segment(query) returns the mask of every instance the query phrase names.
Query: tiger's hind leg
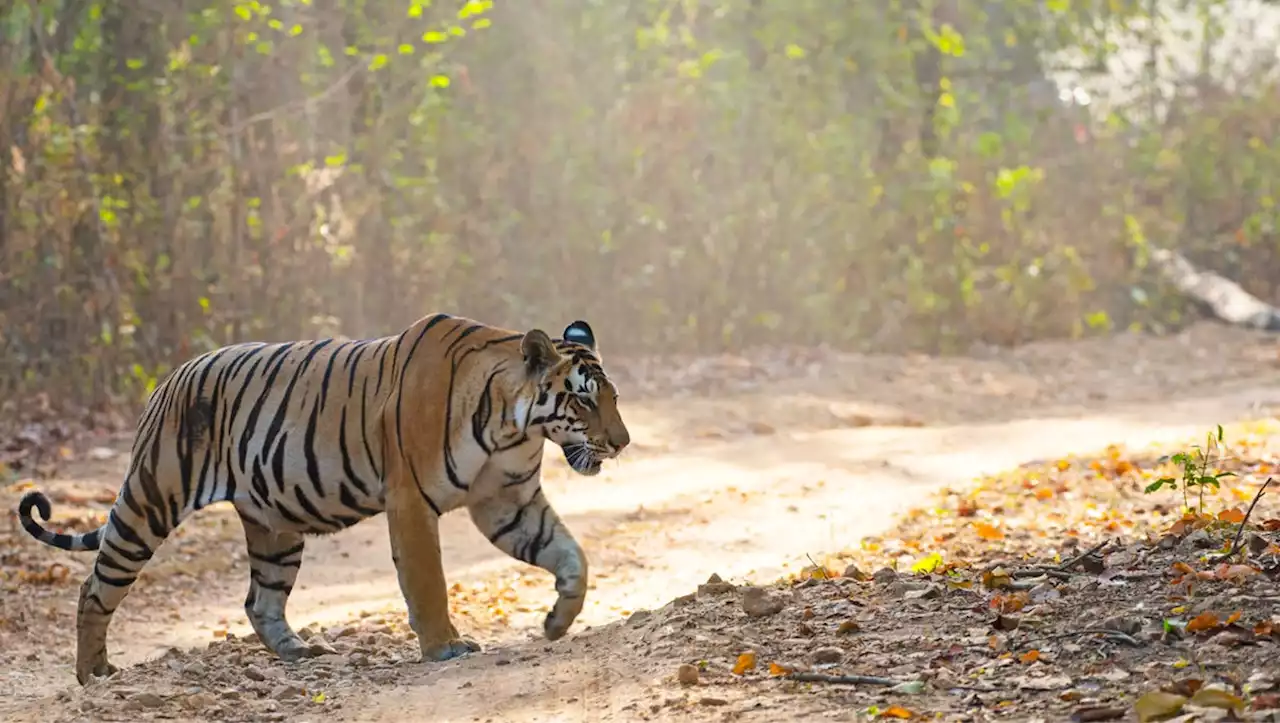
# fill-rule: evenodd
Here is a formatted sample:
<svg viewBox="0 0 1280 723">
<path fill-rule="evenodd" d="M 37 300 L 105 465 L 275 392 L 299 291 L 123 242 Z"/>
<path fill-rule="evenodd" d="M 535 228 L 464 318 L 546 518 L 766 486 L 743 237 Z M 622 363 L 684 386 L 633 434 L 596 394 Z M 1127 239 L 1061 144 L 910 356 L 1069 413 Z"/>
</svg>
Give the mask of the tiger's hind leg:
<svg viewBox="0 0 1280 723">
<path fill-rule="evenodd" d="M 109 662 L 106 641 L 109 626 L 115 611 L 126 597 L 141 571 L 180 520 L 171 520 L 162 508 L 139 505 L 130 493 L 126 482 L 126 495 L 111 511 L 105 527 L 94 567 L 81 585 L 77 609 L 77 635 L 76 674 L 78 682 L 84 686 L 92 676 L 111 676 L 118 668 Z M 141 517 L 132 511 L 135 506 L 143 511 Z M 148 479 L 140 484 L 154 486 L 154 481 Z"/>
<path fill-rule="evenodd" d="M 242 515 L 250 564 L 250 584 L 245 603 L 245 609 L 251 624 L 263 644 L 283 660 L 290 662 L 336 652 L 333 648 L 319 640 L 303 641 L 292 628 L 286 619 L 286 605 L 301 566 L 305 541 L 301 534 L 286 532 L 272 532 L 246 516 Z"/>
</svg>

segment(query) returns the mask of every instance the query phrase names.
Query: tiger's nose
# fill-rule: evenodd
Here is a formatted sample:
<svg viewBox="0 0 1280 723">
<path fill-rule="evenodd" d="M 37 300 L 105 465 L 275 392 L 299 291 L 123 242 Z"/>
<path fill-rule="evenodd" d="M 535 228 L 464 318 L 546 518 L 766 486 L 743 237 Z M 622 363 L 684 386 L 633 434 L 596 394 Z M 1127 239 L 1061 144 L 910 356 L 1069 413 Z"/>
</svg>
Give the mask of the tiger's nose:
<svg viewBox="0 0 1280 723">
<path fill-rule="evenodd" d="M 624 428 L 620 430 L 609 434 L 609 441 L 616 455 L 631 443 L 629 432 Z"/>
</svg>

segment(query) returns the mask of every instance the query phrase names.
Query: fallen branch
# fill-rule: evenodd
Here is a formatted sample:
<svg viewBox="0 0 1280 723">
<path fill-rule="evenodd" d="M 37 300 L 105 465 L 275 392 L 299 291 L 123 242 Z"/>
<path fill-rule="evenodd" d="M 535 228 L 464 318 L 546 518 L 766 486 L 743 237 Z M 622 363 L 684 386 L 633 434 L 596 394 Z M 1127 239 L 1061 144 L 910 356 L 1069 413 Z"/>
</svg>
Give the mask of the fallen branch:
<svg viewBox="0 0 1280 723">
<path fill-rule="evenodd" d="M 1183 294 L 1205 307 L 1219 320 L 1238 327 L 1267 331 L 1280 331 L 1280 310 L 1247 292 L 1238 284 L 1216 273 L 1197 269 L 1180 253 L 1171 249 L 1153 248 L 1151 258 L 1159 272 Z"/>
<path fill-rule="evenodd" d="M 1268 477 L 1258 490 L 1246 512 L 1244 517 L 1239 524 L 1231 546 L 1227 553 L 1210 560 L 1210 562 L 1215 563 L 1222 562 L 1232 557 L 1240 551 L 1241 547 L 1243 532 L 1256 505 L 1263 496 L 1266 489 L 1272 481 L 1272 477 Z"/>
<path fill-rule="evenodd" d="M 1111 539 L 1105 539 L 1083 553 L 1060 564 L 1054 569 L 1060 572 L 1066 572 L 1085 561 L 1089 557 L 1101 551 L 1111 543 Z"/>
<path fill-rule="evenodd" d="M 801 682 L 836 684 L 893 686 L 901 684 L 903 681 L 883 677 L 855 675 L 831 675 L 816 673 L 798 672 L 787 675 L 785 679 Z"/>
</svg>

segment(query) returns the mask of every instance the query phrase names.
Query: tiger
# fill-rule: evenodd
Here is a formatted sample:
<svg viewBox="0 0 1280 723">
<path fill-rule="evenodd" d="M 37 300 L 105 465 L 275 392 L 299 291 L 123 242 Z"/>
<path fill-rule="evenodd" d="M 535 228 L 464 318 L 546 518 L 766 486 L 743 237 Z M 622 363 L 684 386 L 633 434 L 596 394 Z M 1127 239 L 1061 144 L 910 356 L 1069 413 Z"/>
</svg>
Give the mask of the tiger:
<svg viewBox="0 0 1280 723">
<path fill-rule="evenodd" d="M 127 474 L 103 525 L 85 534 L 53 533 L 32 518 L 33 508 L 48 523 L 52 507 L 43 492 L 31 490 L 19 502 L 19 516 L 25 531 L 43 543 L 67 551 L 97 551 L 96 562 L 79 589 L 75 674 L 80 684 L 118 672 L 107 656 L 107 632 L 113 615 L 156 550 L 187 516 L 216 502 L 231 502 L 242 524 L 251 572 L 244 610 L 260 642 L 282 661 L 291 662 L 335 652 L 319 635 L 303 641 L 286 619 L 286 605 L 300 569 L 307 537 L 334 533 L 385 511 L 397 578 L 423 662 L 447 660 L 481 650 L 475 639 L 461 635 L 450 617 L 440 547 L 439 518 L 465 506 L 473 523 L 502 553 L 552 573 L 557 598 L 542 622 L 545 639 L 561 639 L 583 608 L 588 582 L 587 556 L 545 496 L 541 483 L 544 442 L 557 443 L 572 471 L 592 477 L 630 444 L 630 434 L 618 408 L 618 389 L 605 370 L 591 326 L 574 320 L 556 340 L 537 327 L 522 333 L 439 312 L 422 318 L 398 334 L 375 339 L 237 343 L 205 352 L 178 365 L 150 394 L 138 419 Z"/>
</svg>

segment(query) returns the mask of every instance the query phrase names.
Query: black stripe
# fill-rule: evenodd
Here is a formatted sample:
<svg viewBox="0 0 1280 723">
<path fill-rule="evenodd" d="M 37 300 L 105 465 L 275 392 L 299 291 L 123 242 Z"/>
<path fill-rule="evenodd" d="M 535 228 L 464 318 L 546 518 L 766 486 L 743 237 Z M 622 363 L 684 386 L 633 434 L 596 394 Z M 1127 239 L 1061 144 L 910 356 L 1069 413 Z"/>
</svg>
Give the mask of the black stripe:
<svg viewBox="0 0 1280 723">
<path fill-rule="evenodd" d="M 315 441 L 321 403 L 317 402 L 312 404 L 312 411 L 304 435 L 303 445 L 307 476 L 316 494 L 322 499 L 326 496 L 320 477 L 319 461 L 315 448 Z M 340 434 L 340 440 L 343 435 L 344 429 Z M 344 460 L 347 459 L 343 448 Z M 345 420 L 345 408 L 343 415 Z"/>
<path fill-rule="evenodd" d="M 354 470 L 353 462 L 347 440 L 347 410 L 344 404 L 341 413 L 339 423 L 339 433 L 338 448 L 342 459 L 344 475 L 359 489 L 361 495 L 369 496 L 369 489 Z"/>
<path fill-rule="evenodd" d="M 254 560 L 265 563 L 283 566 L 297 567 L 301 565 L 301 560 L 287 561 L 285 558 L 302 553 L 305 548 L 305 541 L 300 541 L 299 543 L 289 548 L 275 553 L 263 554 L 256 552 L 251 548 L 248 549 L 249 554 Z"/>
<path fill-rule="evenodd" d="M 275 379 L 283 365 L 286 353 L 290 351 L 291 345 L 285 344 L 267 359 L 265 366 L 270 367 L 270 372 L 268 372 L 247 420 L 241 432 L 239 448 L 239 465 L 242 470 L 248 470 L 248 452 L 250 441 L 256 436 L 257 422 L 267 399 L 273 391 Z"/>
<path fill-rule="evenodd" d="M 346 487 L 345 485 L 341 485 L 339 499 L 342 504 L 348 508 L 356 512 L 362 517 L 369 517 L 378 514 L 382 511 L 362 506 L 358 502 Z"/>
</svg>

